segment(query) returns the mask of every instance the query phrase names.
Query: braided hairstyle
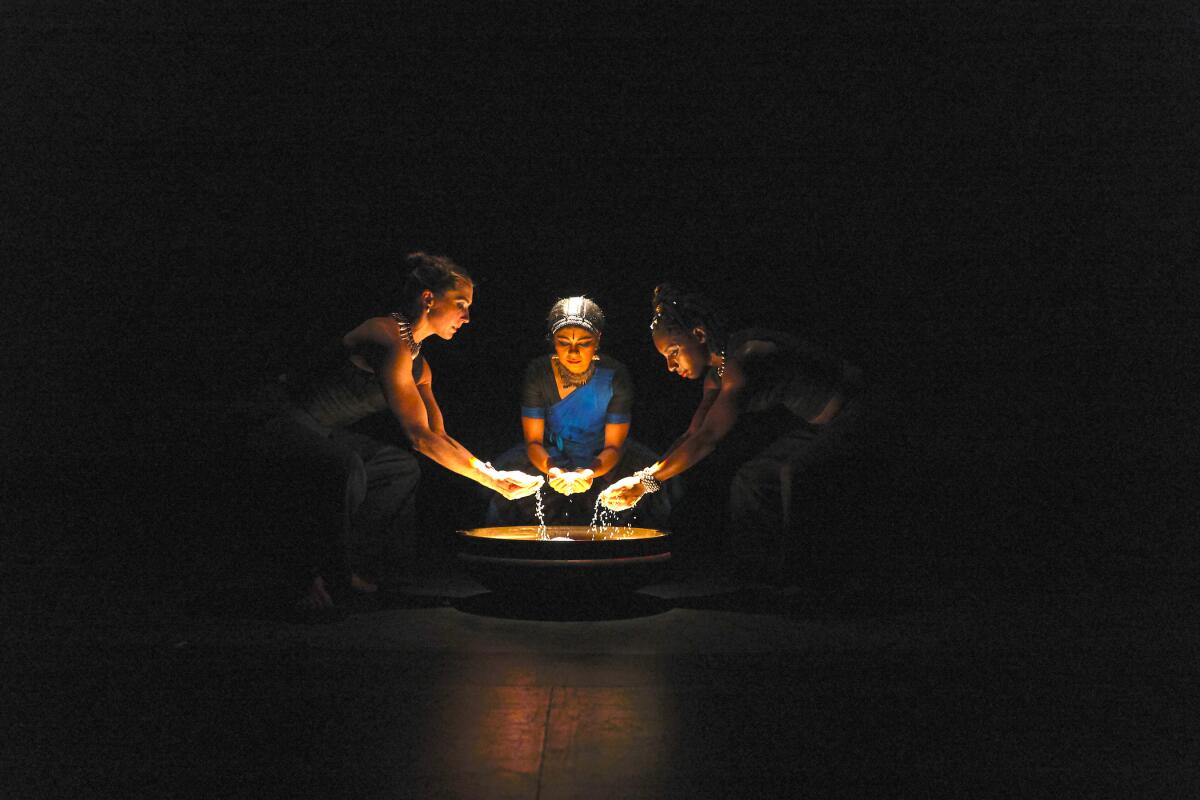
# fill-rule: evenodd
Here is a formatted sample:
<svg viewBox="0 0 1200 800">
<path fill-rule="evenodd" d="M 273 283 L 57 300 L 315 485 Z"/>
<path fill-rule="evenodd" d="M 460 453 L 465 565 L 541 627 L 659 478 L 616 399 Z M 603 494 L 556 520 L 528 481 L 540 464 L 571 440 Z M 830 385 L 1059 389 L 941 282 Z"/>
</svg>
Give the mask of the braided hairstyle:
<svg viewBox="0 0 1200 800">
<path fill-rule="evenodd" d="M 723 353 L 729 331 L 725 316 L 704 294 L 694 290 L 680 288 L 669 283 L 662 283 L 655 287 L 652 300 L 653 314 L 650 325 L 652 332 L 661 329 L 668 332 L 690 335 L 694 327 L 703 327 L 707 334 L 705 345 L 712 353 Z"/>
<path fill-rule="evenodd" d="M 418 251 L 406 255 L 399 269 L 403 279 L 403 287 L 401 295 L 401 311 L 411 320 L 415 320 L 419 317 L 423 307 L 421 299 L 422 293 L 429 289 L 436 297 L 453 288 L 461 281 L 473 285 L 474 281 L 466 271 L 447 257 Z"/>
</svg>

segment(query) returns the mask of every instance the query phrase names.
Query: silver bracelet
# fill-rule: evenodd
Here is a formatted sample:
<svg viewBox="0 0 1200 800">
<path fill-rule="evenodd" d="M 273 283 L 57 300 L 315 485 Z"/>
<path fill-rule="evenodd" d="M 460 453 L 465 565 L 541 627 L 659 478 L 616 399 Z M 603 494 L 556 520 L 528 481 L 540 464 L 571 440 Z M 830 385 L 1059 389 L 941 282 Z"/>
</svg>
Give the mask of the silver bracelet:
<svg viewBox="0 0 1200 800">
<path fill-rule="evenodd" d="M 648 467 L 635 473 L 644 489 L 647 494 L 656 492 L 661 489 L 661 483 L 650 473 Z"/>
</svg>

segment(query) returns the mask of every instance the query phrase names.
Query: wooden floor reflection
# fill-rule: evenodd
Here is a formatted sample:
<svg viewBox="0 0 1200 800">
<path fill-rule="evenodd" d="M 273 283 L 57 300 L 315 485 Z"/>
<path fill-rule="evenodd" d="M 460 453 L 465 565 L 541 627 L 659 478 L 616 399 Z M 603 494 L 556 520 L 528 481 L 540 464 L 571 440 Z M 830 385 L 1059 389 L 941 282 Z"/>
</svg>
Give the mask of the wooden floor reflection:
<svg viewBox="0 0 1200 800">
<path fill-rule="evenodd" d="M 1185 755 L 1197 699 L 1194 678 L 1195 631 L 1159 639 L 1145 620 L 1183 618 L 1178 598 L 1028 597 L 993 608 L 963 600 L 919 608 L 875 605 L 799 610 L 700 595 L 659 597 L 659 613 L 588 620 L 543 620 L 469 612 L 441 603 L 418 601 L 345 616 L 325 625 L 301 625 L 275 620 L 113 610 L 82 627 L 65 618 L 51 625 L 8 626 L 3 635 L 9 666 L 0 696 L 4 712 L 0 736 L 4 797 L 79 797 L 642 798 L 1063 794 L 1067 796 L 1191 796 L 1200 783 L 1197 761 Z"/>
</svg>

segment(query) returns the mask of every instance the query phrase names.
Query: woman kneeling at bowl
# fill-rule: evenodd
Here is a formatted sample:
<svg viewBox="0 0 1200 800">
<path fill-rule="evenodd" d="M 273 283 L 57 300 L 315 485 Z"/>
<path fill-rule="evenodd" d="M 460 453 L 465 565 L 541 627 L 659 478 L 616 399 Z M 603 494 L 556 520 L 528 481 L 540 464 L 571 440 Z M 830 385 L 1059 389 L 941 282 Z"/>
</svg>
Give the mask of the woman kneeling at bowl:
<svg viewBox="0 0 1200 800">
<path fill-rule="evenodd" d="M 496 469 L 525 471 L 533 469 L 545 474 L 552 491 L 514 501 L 494 496 L 488 510 L 488 525 L 520 525 L 538 522 L 537 509 L 540 500 L 545 524 L 590 524 L 596 512 L 596 495 L 616 478 L 654 463 L 654 452 L 628 438 L 634 389 L 625 365 L 599 350 L 606 320 L 600 306 L 583 295 L 558 299 L 549 312 L 546 331 L 554 352 L 533 358 L 525 372 L 521 396 L 521 419 L 524 441 L 496 459 Z M 661 525 L 668 518 L 670 499 L 661 495 L 642 509 L 620 513 L 615 524 Z"/>
</svg>

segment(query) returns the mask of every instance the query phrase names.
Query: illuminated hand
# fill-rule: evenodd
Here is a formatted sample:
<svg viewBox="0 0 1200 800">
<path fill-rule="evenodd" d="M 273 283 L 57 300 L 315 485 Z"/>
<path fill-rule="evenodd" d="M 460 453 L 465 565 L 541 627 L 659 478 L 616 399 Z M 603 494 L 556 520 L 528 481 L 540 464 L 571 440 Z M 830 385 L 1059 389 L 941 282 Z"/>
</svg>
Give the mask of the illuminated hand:
<svg viewBox="0 0 1200 800">
<path fill-rule="evenodd" d="M 539 490 L 544 483 L 544 478 L 540 475 L 532 475 L 518 471 L 497 471 L 492 475 L 495 484 L 494 489 L 509 500 L 514 500 L 533 494 Z"/>
<path fill-rule="evenodd" d="M 576 471 L 564 471 L 556 467 L 551 467 L 548 472 L 550 486 L 561 494 L 568 495 L 587 491 L 591 486 L 594 473 L 591 469 L 584 469 Z"/>
<path fill-rule="evenodd" d="M 633 507 L 646 491 L 638 475 L 632 475 L 615 482 L 602 492 L 599 497 L 602 504 L 611 510 L 620 511 Z"/>
<path fill-rule="evenodd" d="M 499 471 L 494 469 L 491 464 L 477 459 L 472 459 L 471 466 L 485 477 L 483 484 L 503 495 L 506 499 L 513 500 L 535 493 L 545 483 L 541 475 L 531 475 L 518 471 Z"/>
</svg>

